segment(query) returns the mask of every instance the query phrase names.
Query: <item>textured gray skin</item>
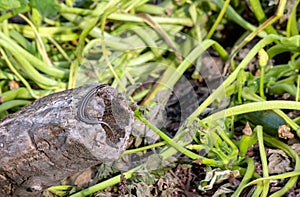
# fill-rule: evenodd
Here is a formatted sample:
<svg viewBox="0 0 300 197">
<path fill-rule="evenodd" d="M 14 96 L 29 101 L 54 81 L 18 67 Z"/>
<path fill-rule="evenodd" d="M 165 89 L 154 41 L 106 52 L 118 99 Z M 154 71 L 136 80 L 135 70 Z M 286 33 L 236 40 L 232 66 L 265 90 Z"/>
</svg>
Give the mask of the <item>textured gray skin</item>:
<svg viewBox="0 0 300 197">
<path fill-rule="evenodd" d="M 133 121 L 133 113 L 124 97 L 113 88 L 109 86 L 105 86 L 101 91 L 91 96 L 89 103 L 86 104 L 85 115 L 92 119 L 99 119 L 109 125 L 110 129 L 104 125 L 100 124 L 90 124 L 78 118 L 78 108 L 88 92 L 100 84 L 89 84 L 78 88 L 53 94 L 42 98 L 1 120 L 0 125 L 0 196 L 39 196 L 44 189 L 52 185 L 57 183 L 64 178 L 89 167 L 101 163 L 107 163 L 117 160 L 122 152 L 125 150 Z"/>
</svg>

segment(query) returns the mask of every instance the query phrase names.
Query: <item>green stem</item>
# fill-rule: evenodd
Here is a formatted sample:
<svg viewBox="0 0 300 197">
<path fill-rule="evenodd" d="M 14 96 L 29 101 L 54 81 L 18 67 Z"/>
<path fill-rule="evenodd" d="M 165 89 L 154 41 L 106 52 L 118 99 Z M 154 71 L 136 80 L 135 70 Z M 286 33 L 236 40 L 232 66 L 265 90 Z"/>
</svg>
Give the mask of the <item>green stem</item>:
<svg viewBox="0 0 300 197">
<path fill-rule="evenodd" d="M 108 8 L 103 15 L 101 19 L 101 33 L 102 31 L 101 38 L 101 45 L 103 56 L 111 72 L 112 72 L 115 79 L 117 83 L 121 87 L 123 91 L 126 91 L 126 89 L 122 82 L 121 81 L 112 64 L 109 58 L 109 52 L 106 47 L 104 40 L 105 40 L 104 32 L 105 32 L 106 19 L 109 14 L 115 11 L 115 4 L 119 3 L 118 2 L 118 0 L 114 2 L 116 3 L 112 3 Z M 111 84 L 114 85 L 114 84 L 115 83 Z"/>
<path fill-rule="evenodd" d="M 206 37 L 206 39 L 210 39 L 217 27 L 223 18 L 224 15 L 226 11 L 228 6 L 229 6 L 230 0 L 226 0 L 222 7 L 222 8 L 216 20 L 213 25 L 210 29 Z"/>
<path fill-rule="evenodd" d="M 135 8 L 135 10 L 139 12 L 146 13 L 154 15 L 164 15 L 165 13 L 165 8 L 155 5 L 151 4 L 143 4 L 145 5 L 141 5 Z"/>
<path fill-rule="evenodd" d="M 57 77 L 58 78 L 62 78 L 66 77 L 67 73 L 66 71 L 58 69 L 52 66 L 50 66 L 46 64 L 42 61 L 25 50 L 17 44 L 17 43 L 0 31 L 0 37 L 1 45 L 9 50 L 17 59 L 21 56 L 27 60 L 27 62 L 30 61 L 35 68 L 51 76 Z"/>
<path fill-rule="evenodd" d="M 1 104 L 0 107 L 0 112 L 2 112 L 17 106 L 23 106 L 31 103 L 31 101 L 25 100 L 12 100 Z"/>
<path fill-rule="evenodd" d="M 300 76 L 298 73 L 297 78 L 297 86 L 296 99 L 295 99 L 297 103 L 299 101 L 300 89 Z"/>
<path fill-rule="evenodd" d="M 162 142 L 161 142 L 153 144 L 146 146 L 144 146 L 140 148 L 132 149 L 124 151 L 122 155 L 131 154 L 140 152 L 150 149 L 166 145 L 168 143 L 164 141 Z"/>
<path fill-rule="evenodd" d="M 247 30 L 251 32 L 255 31 L 257 28 L 257 27 L 249 23 L 244 19 L 229 5 L 227 9 L 226 8 L 226 13 L 229 18 L 242 27 Z M 221 9 L 223 8 L 224 4 L 225 4 L 223 0 L 214 0 L 213 2 Z M 263 31 L 262 31 L 258 33 L 259 38 L 260 37 L 266 37 L 267 35 L 267 33 Z"/>
<path fill-rule="evenodd" d="M 153 20 L 157 23 L 162 24 L 173 24 L 186 26 L 191 27 L 193 26 L 193 21 L 189 18 L 178 18 L 174 17 L 170 18 L 164 17 L 157 17 L 153 16 Z M 140 17 L 133 15 L 121 13 L 111 13 L 111 14 L 107 16 L 107 19 L 125 22 L 132 22 L 143 23 L 146 21 L 141 17 Z M 95 16 L 99 17 L 99 13 L 95 10 L 94 11 L 90 10 L 83 9 L 77 8 L 70 8 L 62 5 L 60 9 L 61 13 L 66 13 L 75 14 Z"/>
<path fill-rule="evenodd" d="M 23 78 L 21 74 L 20 75 L 18 71 L 17 71 L 9 60 L 9 59 L 6 54 L 2 48 L 0 48 L 0 51 L 4 58 L 7 64 L 7 65 L 10 69 L 22 82 L 26 87 L 32 96 L 33 98 L 37 99 L 38 97 L 33 91 L 30 86 L 28 82 Z"/>
<path fill-rule="evenodd" d="M 243 186 L 241 190 L 240 189 L 236 196 L 240 196 L 242 189 L 243 189 L 251 185 L 258 184 L 262 182 L 262 181 L 279 179 L 290 178 L 289 180 L 284 187 L 280 190 L 269 196 L 272 197 L 278 197 L 282 196 L 288 191 L 296 184 L 298 177 L 300 174 L 300 159 L 298 154 L 288 145 L 268 135 L 264 134 L 264 140 L 267 144 L 271 146 L 282 150 L 295 160 L 295 169 L 294 171 L 272 176 L 264 177 L 256 179 Z"/>
<path fill-rule="evenodd" d="M 263 188 L 264 188 L 262 183 L 258 183 L 256 186 L 256 187 L 252 195 L 253 196 L 258 196 L 256 197 L 260 196 L 263 190 Z"/>
<path fill-rule="evenodd" d="M 136 110 L 135 113 L 135 117 L 146 125 L 151 129 L 165 141 L 171 146 L 188 157 L 194 160 L 199 159 L 201 159 L 203 164 L 212 165 L 216 166 L 216 165 L 220 164 L 217 161 L 203 157 L 199 156 L 199 155 L 194 153 L 183 147 L 179 144 L 174 141 L 165 134 L 160 130 L 150 123 L 150 122 L 143 118 L 138 110 Z"/>
<path fill-rule="evenodd" d="M 217 129 L 218 134 L 219 134 L 224 141 L 231 147 L 231 152 L 229 156 L 227 156 L 231 159 L 236 158 L 238 156 L 238 152 L 239 152 L 236 146 L 224 131 L 218 126 Z"/>
<path fill-rule="evenodd" d="M 107 7 L 110 3 L 105 4 L 101 3 L 100 4 L 99 3 L 95 9 L 95 10 L 97 13 L 97 17 L 90 18 L 86 19 L 82 33 L 80 34 L 77 46 L 75 53 L 77 57 L 75 61 L 71 64 L 69 78 L 68 88 L 74 88 L 75 86 L 76 80 L 76 76 L 79 66 L 82 62 L 83 61 L 83 57 L 82 54 L 85 43 L 85 40 L 87 36 L 93 29 L 96 25 L 100 17 L 108 7 Z"/>
<path fill-rule="evenodd" d="M 2 102 L 5 102 L 16 99 L 34 99 L 30 93 L 27 88 L 23 87 L 15 89 L 14 89 L 7 91 L 1 94 L 2 100 Z M 38 97 L 46 95 L 50 93 L 49 91 L 41 90 L 33 90 L 36 95 L 38 95 Z"/>
<path fill-rule="evenodd" d="M 19 16 L 28 23 L 35 35 L 35 39 L 37 43 L 37 46 L 39 54 L 41 55 L 45 63 L 51 67 L 52 66 L 53 66 L 51 61 L 48 56 L 47 52 L 45 48 L 45 46 L 42 40 L 40 35 L 39 35 L 38 31 L 34 25 L 27 17 L 22 14 L 17 15 Z"/>
<path fill-rule="evenodd" d="M 292 189 L 292 188 L 296 183 L 300 174 L 299 175 L 300 169 L 300 158 L 297 152 L 296 152 L 288 145 L 275 138 L 270 136 L 266 134 L 264 134 L 264 139 L 267 144 L 271 146 L 279 149 L 282 150 L 287 153 L 290 157 L 294 159 L 295 163 L 294 171 L 290 173 L 293 174 L 298 174 L 296 175 L 289 176 L 291 177 L 285 185 L 284 187 L 283 187 L 278 191 L 271 195 L 269 196 L 272 197 L 279 197 L 284 196 L 285 193 Z M 290 172 L 286 173 L 285 174 L 290 174 L 288 173 Z M 279 178 L 277 179 L 281 179 L 283 178 Z M 283 175 L 285 175 L 284 174 L 280 174 Z"/>
<path fill-rule="evenodd" d="M 50 37 L 58 41 L 61 41 L 66 42 L 78 39 L 78 34 L 72 32 L 78 30 L 78 26 L 73 26 L 69 27 L 69 24 L 64 24 L 66 23 L 62 24 L 60 24 L 64 26 L 62 27 L 39 27 L 39 34 L 42 38 L 46 38 Z M 8 29 L 11 30 L 15 30 L 21 33 L 25 37 L 33 39 L 35 38 L 35 35 L 30 26 L 26 25 L 12 24 L 8 24 Z M 2 27 L 4 25 L 0 23 L 0 27 Z"/>
<path fill-rule="evenodd" d="M 260 24 L 261 23 L 262 23 L 267 20 L 267 18 L 264 12 L 260 2 L 258 1 L 260 0 L 249 0 L 249 2 L 252 8 L 252 10 L 256 17 Z M 276 30 L 270 25 L 271 26 L 267 26 L 265 29 L 268 34 L 277 34 Z"/>
<path fill-rule="evenodd" d="M 269 176 L 268 169 L 268 165 L 267 158 L 264 146 L 263 133 L 263 127 L 259 125 L 256 128 L 258 141 L 259 147 L 260 156 L 262 164 L 263 173 L 263 177 L 267 177 Z M 268 180 L 267 180 L 263 182 L 263 190 L 261 196 L 264 197 L 264 196 L 266 197 L 268 193 L 270 181 Z"/>
<path fill-rule="evenodd" d="M 155 96 L 158 92 L 167 88 L 173 87 L 175 84 L 183 74 L 196 59 L 208 48 L 212 46 L 215 48 L 223 59 L 227 59 L 227 53 L 223 48 L 223 47 L 216 42 L 208 39 L 204 41 L 192 50 L 189 54 L 182 62 L 177 68 L 176 70 L 172 72 L 171 76 L 163 76 L 162 80 L 160 82 L 151 93 L 144 102 L 144 105 L 148 105 L 151 103 Z"/>
<path fill-rule="evenodd" d="M 247 165 L 247 169 L 243 177 L 243 178 L 235 192 L 232 195 L 232 197 L 239 197 L 239 195 L 242 191 L 245 186 L 251 179 L 254 173 L 255 168 L 254 161 L 252 158 L 248 158 L 246 159 Z"/>
<path fill-rule="evenodd" d="M 215 113 L 211 115 L 204 119 L 202 120 L 208 122 L 214 121 L 219 119 L 237 115 L 252 112 L 265 110 L 282 109 L 287 109 L 300 110 L 300 103 L 293 101 L 278 100 L 274 101 L 262 101 L 250 103 L 248 103 L 241 105 L 232 107 Z"/>
<path fill-rule="evenodd" d="M 239 154 L 240 159 L 246 158 L 245 157 L 247 152 L 249 148 L 250 147 L 254 145 L 257 141 L 257 136 L 255 131 L 253 131 L 251 136 L 247 135 L 244 134 L 239 142 L 239 146 L 240 156 Z"/>
<path fill-rule="evenodd" d="M 53 43 L 58 50 L 67 61 L 69 62 L 73 61 L 71 59 L 66 52 L 59 44 L 56 40 L 51 37 L 46 38 Z"/>
<path fill-rule="evenodd" d="M 299 35 L 299 32 L 297 26 L 297 14 L 298 6 L 300 2 L 300 1 L 296 1 L 296 3 L 295 3 L 291 14 L 289 16 L 289 20 L 288 18 L 286 33 L 287 31 L 287 37 L 298 35 Z"/>
<path fill-rule="evenodd" d="M 273 111 L 283 118 L 286 123 L 290 126 L 291 126 L 291 128 L 295 130 L 298 136 L 300 137 L 300 127 L 288 116 L 281 110 L 279 109 L 273 109 Z M 243 90 L 243 98 L 245 98 L 249 100 L 256 101 L 263 101 L 265 100 L 254 93 L 254 92 L 249 89 L 250 88 L 245 87 Z"/>
<path fill-rule="evenodd" d="M 266 98 L 264 92 L 264 78 L 265 66 L 262 66 L 261 69 L 260 81 L 259 88 L 260 95 L 264 100 Z"/>
<path fill-rule="evenodd" d="M 256 44 L 247 55 L 234 71 L 229 76 L 222 84 L 222 85 L 217 88 L 197 109 L 187 118 L 188 122 L 192 122 L 199 115 L 216 99 L 224 98 L 226 95 L 225 89 L 235 80 L 236 80 L 238 73 L 239 75 L 240 70 L 244 69 L 252 59 L 258 52 L 259 50 L 270 43 L 280 39 L 280 37 L 275 35 L 269 35 Z"/>
<path fill-rule="evenodd" d="M 69 196 L 71 197 L 85 197 L 92 194 L 104 189 L 110 186 L 112 186 L 116 184 L 121 182 L 121 175 L 117 175 L 117 176 L 111 178 L 98 184 L 92 186 L 86 189 L 82 190 L 81 191 L 76 193 L 72 195 Z M 144 167 L 144 165 L 141 165 L 137 167 L 126 172 L 122 174 L 125 178 L 126 179 L 130 179 L 134 174 L 136 172 Z"/>
<path fill-rule="evenodd" d="M 10 45 L 6 42 L 5 41 L 0 39 L 0 45 L 7 49 L 8 51 L 12 53 L 14 57 L 18 60 L 20 66 L 22 66 L 30 78 L 35 81 L 45 85 L 45 86 L 56 87 L 62 87 L 65 85 L 62 83 L 58 82 L 43 75 L 38 72 L 27 60 L 26 56 L 24 57 L 19 50 L 17 50 Z M 0 33 L 1 35 L 1 31 Z"/>
</svg>

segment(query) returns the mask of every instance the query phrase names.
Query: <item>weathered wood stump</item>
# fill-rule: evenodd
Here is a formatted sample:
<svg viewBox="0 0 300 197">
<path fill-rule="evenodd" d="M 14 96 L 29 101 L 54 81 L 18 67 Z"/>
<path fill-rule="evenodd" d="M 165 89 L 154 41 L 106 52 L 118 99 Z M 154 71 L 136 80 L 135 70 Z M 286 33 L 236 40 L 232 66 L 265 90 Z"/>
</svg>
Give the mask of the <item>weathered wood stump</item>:
<svg viewBox="0 0 300 197">
<path fill-rule="evenodd" d="M 99 86 L 99 84 L 90 84 L 78 88 L 53 94 L 37 100 L 32 104 L 26 106 L 17 112 L 6 117 L 0 122 L 0 157 L 1 161 L 0 170 L 0 196 L 37 196 L 41 194 L 41 191 L 50 186 L 57 183 L 64 178 L 89 167 L 101 163 L 107 163 L 118 159 L 121 153 L 125 150 L 133 121 L 133 113 L 124 97 L 113 88 L 109 86 Z"/>
</svg>

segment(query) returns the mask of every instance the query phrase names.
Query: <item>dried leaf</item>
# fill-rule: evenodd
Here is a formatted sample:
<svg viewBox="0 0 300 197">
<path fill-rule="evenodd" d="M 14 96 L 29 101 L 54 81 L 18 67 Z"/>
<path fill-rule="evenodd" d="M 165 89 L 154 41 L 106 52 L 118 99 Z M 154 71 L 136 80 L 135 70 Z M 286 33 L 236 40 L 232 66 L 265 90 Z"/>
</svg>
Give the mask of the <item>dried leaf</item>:
<svg viewBox="0 0 300 197">
<path fill-rule="evenodd" d="M 248 120 L 247 122 L 244 129 L 243 130 L 243 134 L 248 135 L 246 136 L 251 136 L 252 134 L 252 130 L 250 126 Z"/>
<path fill-rule="evenodd" d="M 284 125 L 281 125 L 278 129 L 278 137 L 281 138 L 286 139 L 290 139 L 294 138 L 294 134 L 290 132 L 292 131 L 291 130 L 288 126 Z"/>
<path fill-rule="evenodd" d="M 231 177 L 239 177 L 240 175 L 239 171 L 237 170 L 222 170 L 218 168 L 211 170 L 209 170 L 210 166 L 207 171 L 205 179 L 200 182 L 200 184 L 198 188 L 199 190 L 204 191 L 209 190 L 213 188 L 214 184 L 218 184 L 230 178 Z"/>
<path fill-rule="evenodd" d="M 291 163 L 287 155 L 284 151 L 275 149 L 269 149 L 268 152 L 269 157 L 268 158 L 269 163 L 268 165 L 268 169 L 270 174 L 281 174 L 290 171 L 294 169 L 290 166 L 291 164 Z"/>
</svg>

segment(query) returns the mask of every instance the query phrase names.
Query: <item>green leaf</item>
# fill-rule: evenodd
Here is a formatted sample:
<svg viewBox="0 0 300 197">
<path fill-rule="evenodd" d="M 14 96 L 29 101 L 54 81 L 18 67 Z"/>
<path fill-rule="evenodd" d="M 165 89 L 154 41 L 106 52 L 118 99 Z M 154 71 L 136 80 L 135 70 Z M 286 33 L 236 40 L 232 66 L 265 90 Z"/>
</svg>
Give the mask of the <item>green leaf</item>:
<svg viewBox="0 0 300 197">
<path fill-rule="evenodd" d="M 5 1 L 0 1 L 0 11 L 4 11 L 10 9 L 8 10 L 15 9 L 20 9 L 24 8 L 28 4 L 28 0 L 7 0 Z"/>
<path fill-rule="evenodd" d="M 299 2 L 298 0 L 294 5 L 293 9 L 288 21 L 287 26 L 287 37 L 289 37 L 294 36 L 299 34 L 298 30 L 297 26 L 298 28 L 297 21 L 297 9 Z"/>
<path fill-rule="evenodd" d="M 41 12 L 39 12 L 39 10 L 35 8 L 34 9 L 33 7 L 31 11 L 32 15 L 31 17 L 33 22 L 36 26 L 39 26 L 39 23 L 40 25 L 43 19 L 43 15 L 42 17 Z"/>
<path fill-rule="evenodd" d="M 56 1 L 57 0 L 42 0 L 44 1 L 36 0 L 31 0 L 30 2 L 30 6 L 34 9 L 35 9 L 39 12 L 42 17 L 42 18 L 49 17 L 57 15 L 58 11 L 59 11 L 59 7 Z M 39 21 L 38 18 L 37 21 Z"/>
</svg>

